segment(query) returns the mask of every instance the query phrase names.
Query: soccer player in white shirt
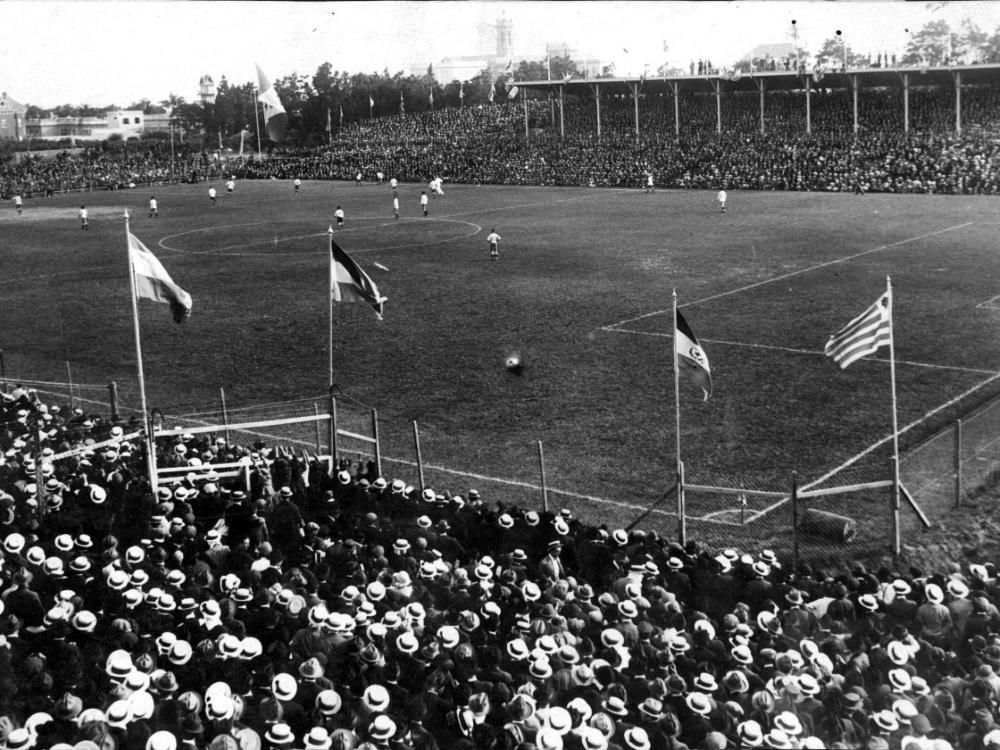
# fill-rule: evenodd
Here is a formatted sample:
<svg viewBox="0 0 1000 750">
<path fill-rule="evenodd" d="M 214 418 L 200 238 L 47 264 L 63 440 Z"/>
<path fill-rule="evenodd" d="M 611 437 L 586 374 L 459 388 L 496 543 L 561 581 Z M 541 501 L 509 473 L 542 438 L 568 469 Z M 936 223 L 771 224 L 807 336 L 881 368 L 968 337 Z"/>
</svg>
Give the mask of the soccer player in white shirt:
<svg viewBox="0 0 1000 750">
<path fill-rule="evenodd" d="M 494 229 L 492 229 L 486 240 L 490 246 L 491 258 L 494 261 L 498 260 L 498 243 L 502 238 L 496 233 Z"/>
<path fill-rule="evenodd" d="M 379 185 L 383 184 L 384 178 L 384 173 L 380 171 L 379 170 L 376 174 Z"/>
<path fill-rule="evenodd" d="M 149 204 L 149 218 L 158 218 L 158 206 L 155 197 L 151 196 Z"/>
<path fill-rule="evenodd" d="M 443 195 L 442 185 L 443 181 L 441 177 L 437 177 L 432 184 L 433 189 L 436 194 Z"/>
<path fill-rule="evenodd" d="M 234 191 L 235 187 L 235 182 L 231 179 L 226 182 L 227 196 L 228 197 L 232 195 Z"/>
<path fill-rule="evenodd" d="M 22 215 L 22 197 L 19 195 L 15 195 L 13 199 L 16 210 L 18 215 Z"/>
<path fill-rule="evenodd" d="M 396 178 L 391 178 L 390 183 L 391 188 L 395 189 L 397 187 L 398 183 Z"/>
<path fill-rule="evenodd" d="M 299 193 L 301 184 L 301 180 L 297 177 L 294 181 L 294 191 L 296 194 Z"/>
<path fill-rule="evenodd" d="M 81 220 L 81 230 L 89 230 L 88 215 L 88 211 L 82 204 L 79 213 L 79 217 Z"/>
<path fill-rule="evenodd" d="M 213 205 L 217 205 L 216 197 L 217 193 L 214 186 L 210 186 L 208 193 L 210 199 Z"/>
<path fill-rule="evenodd" d="M 344 212 L 338 204 L 335 214 L 335 219 L 336 217 L 338 227 L 344 227 Z"/>
<path fill-rule="evenodd" d="M 725 212 L 725 207 L 727 196 L 725 189 L 719 191 L 717 199 L 720 204 L 721 208 L 721 212 Z"/>
<path fill-rule="evenodd" d="M 647 173 L 646 193 L 650 193 L 654 192 L 654 181 L 652 172 Z"/>
<path fill-rule="evenodd" d="M 425 217 L 428 215 L 428 200 L 426 192 L 422 190 L 420 201 L 421 208 Z"/>
<path fill-rule="evenodd" d="M 399 203 L 398 196 L 394 195 L 393 200 L 393 205 L 394 215 L 395 219 L 399 219 Z"/>
</svg>

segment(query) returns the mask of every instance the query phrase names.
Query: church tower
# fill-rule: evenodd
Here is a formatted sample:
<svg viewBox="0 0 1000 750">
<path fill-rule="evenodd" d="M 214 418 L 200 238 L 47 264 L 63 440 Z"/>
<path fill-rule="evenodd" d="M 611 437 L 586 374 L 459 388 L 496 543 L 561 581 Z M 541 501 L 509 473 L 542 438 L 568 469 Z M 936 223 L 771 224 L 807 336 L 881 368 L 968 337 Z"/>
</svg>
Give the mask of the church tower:
<svg viewBox="0 0 1000 750">
<path fill-rule="evenodd" d="M 496 28 L 497 36 L 496 56 L 501 60 L 508 60 L 513 59 L 512 26 L 512 20 L 503 16 L 497 22 Z"/>
<path fill-rule="evenodd" d="M 199 84 L 199 99 L 202 105 L 210 103 L 214 104 L 216 100 L 216 88 L 213 80 L 207 73 L 201 77 Z"/>
</svg>

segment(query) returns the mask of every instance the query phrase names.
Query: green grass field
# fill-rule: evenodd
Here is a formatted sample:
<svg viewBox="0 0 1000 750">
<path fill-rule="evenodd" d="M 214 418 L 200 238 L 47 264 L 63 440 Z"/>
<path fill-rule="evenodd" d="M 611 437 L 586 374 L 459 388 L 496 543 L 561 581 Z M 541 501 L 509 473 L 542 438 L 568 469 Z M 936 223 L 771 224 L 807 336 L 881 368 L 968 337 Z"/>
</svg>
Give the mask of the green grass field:
<svg viewBox="0 0 1000 750">
<path fill-rule="evenodd" d="M 707 403 L 693 383 L 681 382 L 683 449 L 688 481 L 783 490 L 793 469 L 806 484 L 869 450 L 854 466 L 880 471 L 890 455 L 891 412 L 888 349 L 843 371 L 821 353 L 826 339 L 876 300 L 893 276 L 900 438 L 903 450 L 1000 392 L 1000 310 L 982 305 L 1000 296 L 1000 205 L 990 198 L 732 192 L 724 216 L 709 192 L 446 186 L 427 219 L 419 216 L 419 185 L 400 186 L 401 220 L 393 221 L 389 186 L 306 182 L 297 196 L 288 182 L 238 182 L 235 196 L 210 206 L 206 185 L 155 187 L 161 219 L 146 218 L 150 188 L 27 200 L 22 217 L 10 205 L 0 206 L 0 340 L 9 376 L 64 382 L 68 360 L 79 383 L 118 382 L 133 405 L 136 376 L 123 213 L 129 209 L 132 229 L 194 299 L 194 313 L 183 327 L 173 324 L 166 306 L 139 301 L 148 401 L 168 415 L 216 410 L 221 386 L 231 407 L 317 396 L 327 388 L 328 262 L 326 231 L 338 203 L 348 218 L 336 241 L 370 273 L 388 299 L 383 323 L 365 306 L 337 307 L 334 382 L 351 398 L 378 409 L 389 459 L 407 449 L 413 419 L 420 423 L 425 461 L 456 472 L 432 477 L 454 491 L 498 477 L 537 484 L 536 441 L 544 442 L 548 487 L 642 508 L 672 483 L 675 449 L 670 309 L 672 289 L 710 359 L 716 392 Z M 493 227 L 502 237 L 500 262 L 491 263 L 485 238 Z M 509 374 L 502 365 L 512 351 L 527 363 L 522 377 Z M 90 209 L 92 231 L 83 232 L 75 215 L 82 202 Z M 694 515 L 714 509 L 688 501 Z"/>
</svg>

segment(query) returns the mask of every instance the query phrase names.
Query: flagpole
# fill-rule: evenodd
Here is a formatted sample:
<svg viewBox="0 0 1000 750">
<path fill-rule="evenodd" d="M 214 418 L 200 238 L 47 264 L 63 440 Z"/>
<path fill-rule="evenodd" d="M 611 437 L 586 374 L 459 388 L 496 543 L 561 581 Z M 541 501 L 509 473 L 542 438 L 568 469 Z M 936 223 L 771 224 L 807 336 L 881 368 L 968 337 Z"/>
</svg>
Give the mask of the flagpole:
<svg viewBox="0 0 1000 750">
<path fill-rule="evenodd" d="M 686 543 L 686 530 L 681 455 L 681 420 L 679 386 L 679 372 L 677 346 L 677 299 L 676 290 L 673 289 L 673 363 L 675 392 L 676 462 L 678 509 L 678 522 L 679 540 L 682 545 Z"/>
<path fill-rule="evenodd" d="M 256 131 L 258 143 L 258 158 L 261 158 L 262 151 L 261 147 L 260 128 L 260 119 L 258 115 L 259 94 L 259 90 L 256 86 L 254 90 L 258 92 L 255 98 L 255 115 Z"/>
<path fill-rule="evenodd" d="M 887 289 L 889 320 L 889 338 L 892 406 L 893 452 L 893 506 L 894 528 L 894 553 L 899 554 L 901 548 L 900 527 L 900 490 L 898 428 L 896 382 L 894 347 L 893 302 L 891 278 L 887 275 Z"/>
<path fill-rule="evenodd" d="M 329 245 L 328 248 L 328 255 L 330 272 L 329 274 L 330 280 L 327 292 L 329 308 L 329 338 L 328 342 L 329 356 L 329 387 L 333 387 L 333 309 L 334 309 L 332 288 L 334 271 L 333 264 L 333 230 L 331 224 L 328 230 Z"/>
<path fill-rule="evenodd" d="M 157 488 L 155 465 L 155 443 L 150 429 L 149 414 L 146 396 L 137 301 L 137 295 L 133 257 L 130 241 L 129 213 L 125 211 L 126 233 L 126 242 L 128 257 L 131 301 L 133 317 L 136 355 L 138 376 L 143 423 L 146 429 L 147 445 L 147 464 L 150 481 L 154 494 Z"/>
</svg>

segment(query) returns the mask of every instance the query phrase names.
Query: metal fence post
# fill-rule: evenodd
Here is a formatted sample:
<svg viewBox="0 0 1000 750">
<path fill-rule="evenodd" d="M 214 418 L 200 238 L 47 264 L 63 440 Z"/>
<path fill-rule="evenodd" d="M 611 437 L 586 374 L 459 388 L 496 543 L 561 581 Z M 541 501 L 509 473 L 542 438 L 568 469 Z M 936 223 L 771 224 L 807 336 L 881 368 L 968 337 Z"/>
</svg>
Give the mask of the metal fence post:
<svg viewBox="0 0 1000 750">
<path fill-rule="evenodd" d="M 71 411 L 75 406 L 75 400 L 73 388 L 73 380 L 72 376 L 71 363 L 67 360 L 66 362 L 67 374 L 70 398 L 70 405 Z M 82 399 L 82 393 L 80 398 Z M 82 400 L 81 401 L 81 407 L 82 405 Z"/>
<path fill-rule="evenodd" d="M 413 419 L 413 427 L 414 441 L 418 473 L 419 485 L 422 493 L 425 488 L 425 481 L 419 435 L 419 429 L 417 421 Z"/>
<path fill-rule="evenodd" d="M 144 415 L 146 431 L 147 459 L 147 464 L 152 492 L 155 494 L 158 488 L 158 479 L 156 455 L 155 432 L 152 412 Z"/>
<path fill-rule="evenodd" d="M 548 501 L 546 479 L 543 446 L 542 441 L 537 441 L 542 495 L 543 512 L 548 512 Z"/>
<path fill-rule="evenodd" d="M 372 430 L 374 441 L 374 447 L 376 470 L 379 477 L 383 476 L 382 475 L 381 457 L 378 428 L 378 420 L 377 409 L 372 409 Z"/>
<path fill-rule="evenodd" d="M 954 488 L 955 494 L 954 505 L 957 509 L 962 506 L 962 423 L 961 419 L 956 419 L 954 433 Z"/>
<path fill-rule="evenodd" d="M 683 462 L 678 462 L 678 475 L 677 479 L 678 499 L 678 533 L 679 543 L 682 547 L 686 545 L 686 517 L 684 481 L 684 466 Z"/>
<path fill-rule="evenodd" d="M 893 468 L 893 479 L 891 500 L 893 521 L 893 544 L 892 553 L 898 556 L 901 552 L 900 504 L 899 476 L 895 456 L 889 460 Z"/>
<path fill-rule="evenodd" d="M 798 505 L 797 482 L 797 472 L 792 471 L 791 476 L 791 496 L 792 518 L 792 544 L 793 570 L 797 572 L 799 565 L 799 520 Z"/>
<path fill-rule="evenodd" d="M 111 381 L 108 385 L 109 393 L 109 400 L 111 411 L 111 422 L 119 422 L 120 416 L 118 408 L 117 385 L 115 381 Z"/>
<path fill-rule="evenodd" d="M 225 436 L 227 447 L 231 445 L 228 417 L 224 389 L 220 387 L 220 392 L 222 412 L 225 430 Z"/>
<path fill-rule="evenodd" d="M 321 435 L 320 420 L 317 419 L 315 423 L 315 444 L 317 456 L 321 455 L 322 450 Z M 318 417 L 320 416 L 319 408 L 318 404 L 314 402 L 314 414 Z"/>
<path fill-rule="evenodd" d="M 0 349 L 0 387 L 2 387 L 2 391 L 5 393 L 7 392 L 7 384 L 5 362 L 4 357 L 4 353 L 2 349 Z"/>
<path fill-rule="evenodd" d="M 335 471 L 338 464 L 338 446 L 337 423 L 337 415 L 336 400 L 331 391 L 329 395 L 329 411 L 330 415 L 329 428 L 329 439 L 330 453 L 329 474 L 332 476 Z"/>
</svg>

